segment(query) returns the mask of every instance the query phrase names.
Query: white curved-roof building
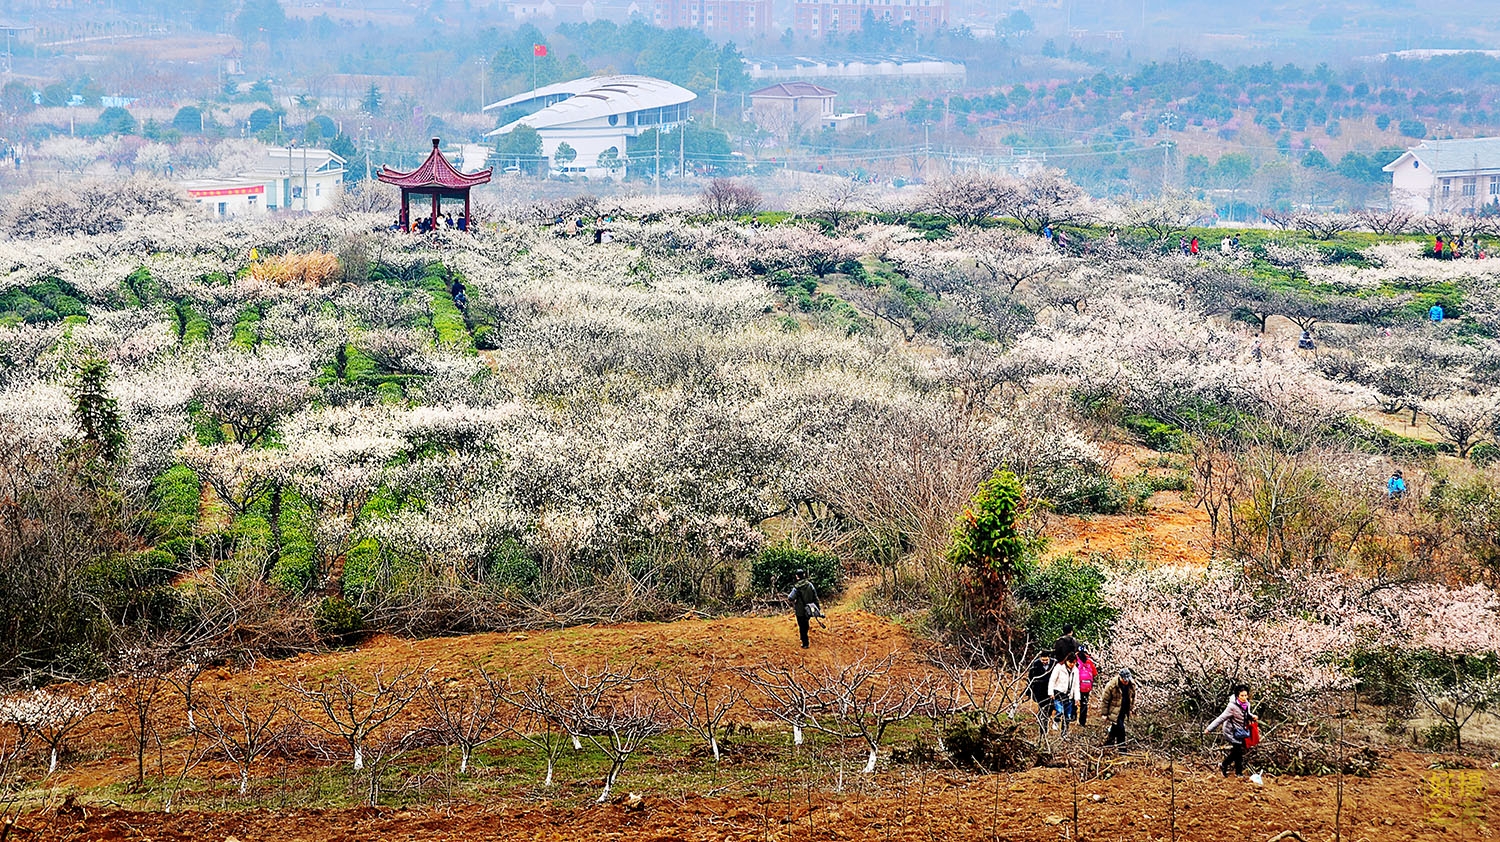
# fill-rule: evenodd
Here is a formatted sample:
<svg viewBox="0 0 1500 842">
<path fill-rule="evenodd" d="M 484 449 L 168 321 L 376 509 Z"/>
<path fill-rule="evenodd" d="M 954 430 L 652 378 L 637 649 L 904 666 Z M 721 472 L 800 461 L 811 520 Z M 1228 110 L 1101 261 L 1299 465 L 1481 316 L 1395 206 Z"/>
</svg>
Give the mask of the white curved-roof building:
<svg viewBox="0 0 1500 842">
<path fill-rule="evenodd" d="M 522 125 L 533 127 L 542 136 L 543 152 L 558 170 L 593 177 L 622 174 L 627 138 L 639 136 L 648 129 L 670 129 L 685 123 L 689 116 L 689 103 L 697 97 L 693 92 L 665 80 L 635 75 L 615 75 L 584 78 L 547 86 L 486 105 L 484 111 L 520 106 L 541 105 L 541 109 L 488 133 L 488 137 L 503 135 Z M 564 141 L 577 153 L 569 163 L 555 160 L 555 152 Z M 619 166 L 609 166 L 611 159 L 621 162 Z"/>
</svg>

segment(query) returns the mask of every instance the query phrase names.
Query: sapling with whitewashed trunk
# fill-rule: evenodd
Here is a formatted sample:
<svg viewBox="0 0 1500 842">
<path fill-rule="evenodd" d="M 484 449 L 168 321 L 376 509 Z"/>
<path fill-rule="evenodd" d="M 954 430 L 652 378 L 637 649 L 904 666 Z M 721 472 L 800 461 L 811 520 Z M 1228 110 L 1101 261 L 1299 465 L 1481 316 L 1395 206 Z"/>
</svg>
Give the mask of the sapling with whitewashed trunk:
<svg viewBox="0 0 1500 842">
<path fill-rule="evenodd" d="M 293 707 L 293 715 L 304 724 L 340 740 L 346 744 L 354 771 L 364 770 L 366 743 L 376 731 L 400 715 L 420 692 L 427 672 L 409 668 L 390 673 L 379 667 L 369 676 L 351 676 L 349 671 L 340 672 L 334 679 L 325 679 L 313 687 L 301 681 L 285 686 L 312 711 Z"/>
</svg>

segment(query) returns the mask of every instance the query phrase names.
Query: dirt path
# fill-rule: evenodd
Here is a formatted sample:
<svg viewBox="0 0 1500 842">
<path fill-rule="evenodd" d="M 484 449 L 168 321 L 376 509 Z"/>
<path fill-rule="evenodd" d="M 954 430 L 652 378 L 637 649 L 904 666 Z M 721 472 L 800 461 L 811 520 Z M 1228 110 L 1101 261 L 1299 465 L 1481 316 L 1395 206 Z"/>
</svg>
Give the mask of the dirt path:
<svg viewBox="0 0 1500 842">
<path fill-rule="evenodd" d="M 1138 559 L 1149 564 L 1205 565 L 1210 557 L 1211 546 L 1207 514 L 1177 492 L 1160 492 L 1150 497 L 1148 514 L 1124 515 L 1099 515 L 1088 518 L 1058 517 L 1049 524 L 1047 534 L 1051 541 L 1047 556 L 1056 557 L 1071 553 L 1085 559 L 1090 553 L 1106 553 L 1121 559 Z"/>
</svg>

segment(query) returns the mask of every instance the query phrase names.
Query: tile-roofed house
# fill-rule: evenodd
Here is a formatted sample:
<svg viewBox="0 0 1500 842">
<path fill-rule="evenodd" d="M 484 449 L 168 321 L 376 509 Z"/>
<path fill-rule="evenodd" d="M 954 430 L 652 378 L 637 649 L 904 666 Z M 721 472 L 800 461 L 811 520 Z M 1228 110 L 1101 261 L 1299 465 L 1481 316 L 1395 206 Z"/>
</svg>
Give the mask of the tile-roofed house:
<svg viewBox="0 0 1500 842">
<path fill-rule="evenodd" d="M 750 93 L 751 113 L 755 123 L 762 128 L 783 139 L 788 138 L 796 131 L 819 128 L 826 119 L 834 115 L 834 99 L 837 94 L 832 90 L 806 81 L 790 81 L 777 83 Z"/>
</svg>

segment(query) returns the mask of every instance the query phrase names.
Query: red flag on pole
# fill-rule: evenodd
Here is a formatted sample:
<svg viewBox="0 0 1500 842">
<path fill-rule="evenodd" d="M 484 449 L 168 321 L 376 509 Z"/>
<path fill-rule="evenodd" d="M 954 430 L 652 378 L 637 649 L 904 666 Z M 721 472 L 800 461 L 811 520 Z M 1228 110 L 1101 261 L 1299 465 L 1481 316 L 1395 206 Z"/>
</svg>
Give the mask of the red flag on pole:
<svg viewBox="0 0 1500 842">
<path fill-rule="evenodd" d="M 548 49 L 546 45 L 542 44 L 533 44 L 533 53 L 534 57 L 546 57 L 548 53 Z"/>
</svg>

